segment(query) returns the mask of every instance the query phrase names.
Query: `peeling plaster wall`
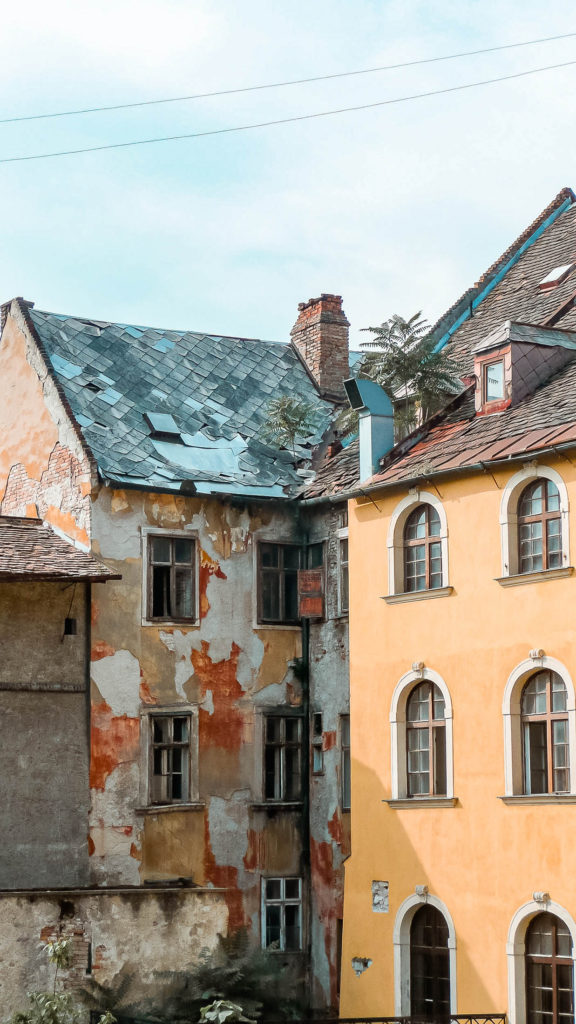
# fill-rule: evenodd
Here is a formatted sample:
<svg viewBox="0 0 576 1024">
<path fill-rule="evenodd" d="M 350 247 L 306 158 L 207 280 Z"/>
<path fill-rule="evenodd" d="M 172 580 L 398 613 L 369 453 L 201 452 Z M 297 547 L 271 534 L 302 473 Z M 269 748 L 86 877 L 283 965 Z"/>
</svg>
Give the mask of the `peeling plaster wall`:
<svg viewBox="0 0 576 1024">
<path fill-rule="evenodd" d="M 0 345 L 0 378 L 2 382 L 2 400 L 0 404 L 0 513 L 6 515 L 38 515 L 53 526 L 55 530 L 87 550 L 90 544 L 91 470 L 89 460 L 71 423 L 55 385 L 36 346 L 30 338 L 28 327 L 19 311 L 14 315 L 9 315 L 5 324 Z"/>
<path fill-rule="evenodd" d="M 197 884 L 226 887 L 230 927 L 248 926 L 259 941 L 261 875 L 302 875 L 301 811 L 279 811 L 273 816 L 251 805 L 263 801 L 263 712 L 268 708 L 299 708 L 302 694 L 289 663 L 301 655 L 300 629 L 265 628 L 256 624 L 255 540 L 296 541 L 295 515 L 289 506 L 235 507 L 221 501 L 102 488 L 93 507 L 93 549 L 122 574 L 122 578 L 93 593 L 92 636 L 91 879 L 109 884 L 138 884 L 145 880 L 192 877 Z M 147 529 L 184 530 L 198 541 L 199 625 L 143 624 L 143 533 Z M 148 711 L 153 708 L 178 709 L 180 705 L 192 710 L 196 743 L 195 805 L 161 811 L 149 807 L 147 768 L 143 754 Z"/>
<path fill-rule="evenodd" d="M 89 798 L 88 779 L 88 714 L 85 667 L 86 645 L 85 629 L 87 596 L 85 584 L 39 583 L 0 583 L 0 758 L 2 841 L 0 845 L 0 888 L 82 885 L 88 880 L 87 823 Z M 63 636 L 65 617 L 76 617 L 77 635 Z"/>
<path fill-rule="evenodd" d="M 89 968 L 94 981 L 105 986 L 119 980 L 119 971 L 136 979 L 126 998 L 142 1000 L 142 1012 L 146 1009 L 146 1001 L 162 992 L 160 972 L 185 971 L 197 964 L 203 951 L 215 948 L 218 934 L 227 934 L 228 912 L 224 894 L 215 890 L 138 890 L 129 891 L 64 891 L 57 893 L 0 893 L 0 1005 L 3 1017 L 26 1008 L 26 991 L 51 989 L 55 970 L 48 962 L 41 945 L 59 936 L 72 938 L 74 954 L 73 967 L 60 974 L 63 987 L 72 990 L 90 982 Z"/>
<path fill-rule="evenodd" d="M 310 815 L 311 928 L 312 971 L 315 1005 L 337 1007 L 341 930 L 339 923 L 343 917 L 344 860 L 350 851 L 350 813 L 342 811 L 341 788 L 341 716 L 349 713 L 349 663 L 348 616 L 340 616 L 338 604 L 339 536 L 346 505 L 322 508 L 309 516 L 308 529 L 310 542 L 324 541 L 325 587 L 325 621 L 320 623 L 311 622 L 310 631 L 310 713 L 321 712 L 323 729 L 322 741 L 324 770 L 322 774 L 311 776 Z"/>
</svg>

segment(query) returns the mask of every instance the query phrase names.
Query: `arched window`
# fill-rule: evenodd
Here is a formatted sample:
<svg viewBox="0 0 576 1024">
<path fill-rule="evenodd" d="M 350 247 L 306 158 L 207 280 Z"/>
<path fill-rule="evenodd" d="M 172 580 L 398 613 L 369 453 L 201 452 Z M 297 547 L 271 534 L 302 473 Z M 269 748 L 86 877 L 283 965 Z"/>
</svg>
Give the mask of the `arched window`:
<svg viewBox="0 0 576 1024">
<path fill-rule="evenodd" d="M 446 795 L 447 772 L 446 767 L 446 739 L 445 702 L 439 687 L 427 680 L 414 687 L 408 698 L 406 709 L 407 787 L 409 796 Z"/>
<path fill-rule="evenodd" d="M 413 916 L 410 929 L 410 1012 L 412 1016 L 425 1019 L 435 1019 L 439 1017 L 448 1017 L 451 1011 L 450 990 L 450 956 L 448 942 L 449 935 L 447 923 L 440 911 L 430 904 L 424 904 Z"/>
<path fill-rule="evenodd" d="M 409 592 L 441 588 L 443 584 L 441 530 L 440 518 L 435 508 L 428 504 L 421 504 L 411 512 L 406 521 L 404 532 L 404 591 Z"/>
<path fill-rule="evenodd" d="M 523 791 L 527 794 L 566 793 L 570 791 L 568 716 L 567 689 L 562 679 L 556 672 L 545 670 L 532 675 L 523 688 L 521 699 L 521 712 L 523 743 Z"/>
<path fill-rule="evenodd" d="M 562 528 L 559 490 L 551 479 L 537 479 L 531 483 L 522 491 L 518 505 L 518 573 L 536 572 L 545 569 L 560 568 L 562 564 Z"/>
<path fill-rule="evenodd" d="M 511 477 L 503 490 L 500 508 L 500 521 L 502 552 L 502 577 L 500 581 L 505 583 L 507 577 L 547 571 L 560 575 L 570 574 L 569 521 L 569 504 L 566 484 L 558 472 L 550 467 L 538 465 L 526 467 Z"/>
<path fill-rule="evenodd" d="M 530 923 L 526 933 L 525 948 L 526 998 L 527 1024 L 567 1024 L 574 1021 L 574 968 L 572 956 L 572 938 L 569 928 L 559 917 L 547 912 L 538 914 Z"/>
</svg>

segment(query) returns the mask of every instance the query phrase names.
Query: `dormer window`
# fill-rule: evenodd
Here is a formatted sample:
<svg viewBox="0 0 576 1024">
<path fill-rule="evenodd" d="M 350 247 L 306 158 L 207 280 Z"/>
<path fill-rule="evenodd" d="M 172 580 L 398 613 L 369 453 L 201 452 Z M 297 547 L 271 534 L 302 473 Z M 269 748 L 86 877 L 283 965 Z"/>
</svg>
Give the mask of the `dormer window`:
<svg viewBox="0 0 576 1024">
<path fill-rule="evenodd" d="M 484 370 L 484 403 L 503 400 L 505 396 L 504 390 L 505 380 L 503 359 L 485 365 Z"/>
</svg>

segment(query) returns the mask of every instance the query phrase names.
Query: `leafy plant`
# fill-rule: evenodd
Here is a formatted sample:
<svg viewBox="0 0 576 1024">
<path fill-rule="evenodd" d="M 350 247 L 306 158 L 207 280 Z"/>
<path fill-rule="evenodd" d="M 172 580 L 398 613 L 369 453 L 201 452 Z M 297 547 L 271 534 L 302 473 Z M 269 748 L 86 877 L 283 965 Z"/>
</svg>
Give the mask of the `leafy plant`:
<svg viewBox="0 0 576 1024">
<path fill-rule="evenodd" d="M 255 1024 L 250 1018 L 244 1016 L 242 1007 L 230 1001 L 219 999 L 201 1008 L 200 1013 L 200 1023 L 209 1022 L 209 1024 L 231 1024 L 231 1022 L 245 1022 L 245 1024 Z"/>
<path fill-rule="evenodd" d="M 395 405 L 395 423 L 397 438 L 403 437 L 417 425 L 418 420 L 426 420 L 445 403 L 447 395 L 455 393 L 459 387 L 457 369 L 444 349 L 440 351 L 435 351 L 436 341 L 430 337 L 428 324 L 419 311 L 407 320 L 395 314 L 378 327 L 363 328 L 373 334 L 373 338 L 361 345 L 367 350 L 362 365 L 361 376 L 378 382 L 383 388 Z M 346 410 L 337 421 L 338 428 L 346 435 L 357 429 L 357 415 L 351 410 Z"/>
<path fill-rule="evenodd" d="M 311 404 L 300 399 L 286 396 L 269 401 L 266 411 L 267 421 L 260 431 L 261 437 L 281 447 L 289 448 L 296 462 L 296 438 L 306 438 L 314 429 L 316 424 L 316 411 Z"/>
<path fill-rule="evenodd" d="M 60 938 L 44 944 L 44 949 L 50 962 L 56 966 L 52 992 L 28 992 L 29 1009 L 24 1012 L 17 1012 L 10 1019 L 8 1024 L 82 1024 L 78 1009 L 71 992 L 56 992 L 59 971 L 71 967 L 73 950 L 71 939 Z M 116 1024 L 116 1019 L 110 1011 L 100 1015 L 98 1024 Z"/>
</svg>

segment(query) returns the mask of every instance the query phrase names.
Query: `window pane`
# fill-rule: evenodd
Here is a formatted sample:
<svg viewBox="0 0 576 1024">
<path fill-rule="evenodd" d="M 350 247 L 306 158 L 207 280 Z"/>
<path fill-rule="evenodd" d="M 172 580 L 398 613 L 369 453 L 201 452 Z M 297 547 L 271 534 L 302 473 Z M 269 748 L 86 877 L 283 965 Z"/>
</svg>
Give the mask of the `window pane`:
<svg viewBox="0 0 576 1024">
<path fill-rule="evenodd" d="M 426 534 L 426 506 L 421 506 L 409 515 L 405 529 L 405 540 L 412 540 L 423 539 Z"/>
<path fill-rule="evenodd" d="M 279 620 L 280 616 L 280 575 L 275 573 L 267 572 L 262 572 L 261 579 L 261 592 L 262 614 L 263 619 L 275 621 Z"/>
<path fill-rule="evenodd" d="M 174 538 L 174 561 L 178 563 L 191 563 L 193 558 L 193 541 L 185 538 Z"/>
<path fill-rule="evenodd" d="M 445 795 L 447 791 L 446 782 L 446 749 L 445 726 L 440 726 L 433 729 L 434 736 L 435 750 L 434 764 L 435 768 L 434 793 L 438 795 Z"/>
<path fill-rule="evenodd" d="M 281 735 L 281 727 L 282 719 L 278 717 L 268 716 L 266 719 L 266 742 L 279 742 Z"/>
<path fill-rule="evenodd" d="M 310 544 L 307 549 L 307 567 L 310 569 L 322 567 L 323 563 L 323 542 Z"/>
<path fill-rule="evenodd" d="M 174 586 L 174 606 L 173 613 L 175 617 L 192 619 L 194 615 L 193 577 L 189 568 L 176 568 L 174 571 L 175 575 Z"/>
<path fill-rule="evenodd" d="M 281 889 L 281 879 L 266 879 L 266 900 L 280 900 L 282 895 Z"/>
<path fill-rule="evenodd" d="M 299 800 L 301 795 L 301 777 L 300 754 L 300 747 L 291 747 L 286 749 L 285 754 L 285 790 L 284 799 L 289 800 Z"/>
<path fill-rule="evenodd" d="M 486 393 L 485 400 L 488 401 L 503 399 L 504 395 L 504 365 L 502 361 L 489 364 L 486 368 L 485 374 L 486 386 Z"/>
<path fill-rule="evenodd" d="M 286 899 L 300 899 L 300 878 L 289 878 L 285 880 L 285 895 Z"/>
<path fill-rule="evenodd" d="M 281 799 L 281 747 L 267 746 L 265 749 L 265 799 L 270 800 L 274 800 Z"/>
<path fill-rule="evenodd" d="M 551 512 L 560 510 L 560 497 L 559 492 L 556 486 L 552 481 L 548 480 L 546 484 L 547 504 L 547 511 Z"/>
<path fill-rule="evenodd" d="M 169 733 L 169 717 L 157 717 L 153 719 L 153 738 L 154 742 L 167 742 Z"/>
<path fill-rule="evenodd" d="M 530 722 L 525 724 L 524 740 L 525 748 L 525 792 L 531 794 L 540 794 L 548 792 L 547 762 L 546 726 L 545 722 Z"/>
<path fill-rule="evenodd" d="M 264 543 L 260 545 L 260 551 L 261 565 L 264 567 L 278 567 L 279 546 L 274 544 L 268 544 Z"/>
<path fill-rule="evenodd" d="M 301 719 L 297 718 L 285 718 L 285 735 L 287 743 L 299 743 L 301 735 Z"/>
<path fill-rule="evenodd" d="M 152 550 L 152 557 L 154 562 L 171 562 L 171 539 L 166 537 L 158 536 L 151 536 Z"/>
<path fill-rule="evenodd" d="M 301 948 L 300 921 L 300 905 L 289 904 L 285 906 L 285 927 L 286 931 L 285 950 L 298 950 Z"/>
<path fill-rule="evenodd" d="M 174 742 L 188 742 L 188 717 L 175 717 L 173 720 L 173 738 Z"/>
<path fill-rule="evenodd" d="M 436 509 L 431 506 L 427 506 L 429 517 L 429 532 L 431 536 L 440 536 L 441 529 L 440 518 Z"/>
<path fill-rule="evenodd" d="M 290 622 L 294 622 L 298 621 L 298 596 L 297 573 L 292 571 L 284 573 L 284 612 L 283 621 Z"/>
<path fill-rule="evenodd" d="M 407 707 L 407 715 L 408 721 L 429 721 L 429 706 L 430 684 L 424 683 L 416 686 L 409 696 Z"/>
<path fill-rule="evenodd" d="M 522 699 L 522 715 L 528 715 L 545 714 L 547 710 L 547 697 L 548 673 L 542 672 L 532 677 L 524 687 Z"/>
<path fill-rule="evenodd" d="M 290 569 L 298 569 L 300 566 L 300 548 L 296 546 L 286 545 L 282 547 L 284 569 L 285 568 Z M 321 549 L 323 545 L 319 545 Z"/>
<path fill-rule="evenodd" d="M 153 566 L 152 571 L 152 617 L 169 617 L 171 613 L 170 606 L 170 567 Z"/>
<path fill-rule="evenodd" d="M 266 937 L 265 944 L 266 948 L 281 949 L 281 929 L 280 925 L 281 919 L 281 907 L 278 905 L 268 905 L 266 908 Z"/>
</svg>

